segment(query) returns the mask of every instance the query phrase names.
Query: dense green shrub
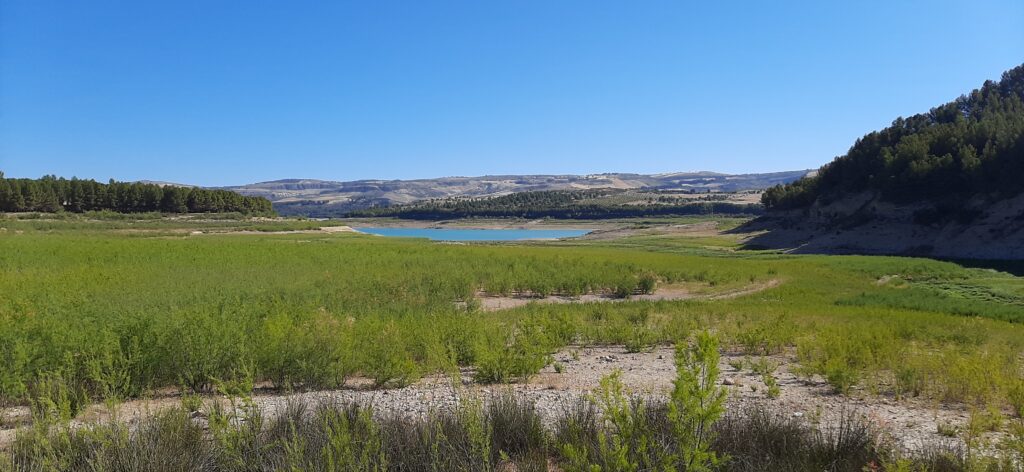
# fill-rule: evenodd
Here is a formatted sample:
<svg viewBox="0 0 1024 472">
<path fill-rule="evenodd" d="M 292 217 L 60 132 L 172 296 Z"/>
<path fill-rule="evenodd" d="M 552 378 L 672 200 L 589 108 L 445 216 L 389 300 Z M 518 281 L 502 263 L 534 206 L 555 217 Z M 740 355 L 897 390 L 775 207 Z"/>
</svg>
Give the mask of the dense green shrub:
<svg viewBox="0 0 1024 472">
<path fill-rule="evenodd" d="M 376 386 L 390 386 L 401 387 L 407 385 L 418 378 L 420 374 L 420 367 L 413 358 L 408 347 L 409 338 L 407 334 L 402 332 L 394 321 L 384 322 L 364 323 L 356 331 L 358 348 L 363 360 L 361 367 L 362 372 L 373 380 Z"/>
<path fill-rule="evenodd" d="M 274 314 L 264 320 L 255 344 L 256 360 L 263 376 L 269 378 L 277 388 L 290 389 L 295 387 L 310 388 L 333 388 L 344 384 L 346 378 L 356 370 L 353 330 L 348 324 L 324 312 L 317 312 L 312 315 L 297 317 L 283 313 Z"/>
<path fill-rule="evenodd" d="M 528 322 L 520 324 L 509 332 L 493 331 L 479 348 L 477 358 L 475 380 L 484 383 L 502 383 L 525 380 L 538 372 L 551 361 L 550 351 L 558 345 L 542 325 Z"/>
</svg>

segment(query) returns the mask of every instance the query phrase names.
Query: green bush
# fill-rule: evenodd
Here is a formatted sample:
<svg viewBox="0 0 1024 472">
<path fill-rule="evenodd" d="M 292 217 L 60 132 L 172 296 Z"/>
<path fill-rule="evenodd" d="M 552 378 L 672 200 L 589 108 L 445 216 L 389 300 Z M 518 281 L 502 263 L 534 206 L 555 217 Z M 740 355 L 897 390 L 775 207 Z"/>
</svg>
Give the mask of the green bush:
<svg viewBox="0 0 1024 472">
<path fill-rule="evenodd" d="M 686 471 L 710 471 L 719 465 L 723 458 L 711 449 L 711 445 L 715 438 L 713 426 L 723 414 L 726 391 L 717 386 L 719 371 L 718 363 L 719 359 L 718 340 L 708 332 L 704 331 L 698 334 L 694 343 L 689 346 L 677 345 L 675 360 L 677 375 L 670 398 L 668 416 L 673 426 L 673 430 L 680 449 L 680 461 Z"/>
<path fill-rule="evenodd" d="M 796 327 L 790 320 L 788 316 L 782 315 L 769 320 L 760 321 L 745 329 L 741 328 L 735 337 L 736 342 L 740 344 L 746 354 L 767 355 L 776 354 L 782 351 L 785 346 L 791 345 L 795 338 Z"/>
<path fill-rule="evenodd" d="M 215 314 L 187 313 L 175 318 L 160 341 L 161 357 L 165 359 L 167 372 L 162 373 L 164 377 L 177 378 L 179 384 L 193 391 L 209 391 L 216 379 L 230 378 L 237 369 L 251 360 L 251 338 L 243 325 L 233 318 L 234 313 L 221 311 Z"/>
<path fill-rule="evenodd" d="M 631 332 L 625 343 L 626 352 L 635 353 L 642 352 L 651 348 L 656 343 L 657 339 L 652 330 L 644 326 L 634 326 L 631 327 Z"/>
<path fill-rule="evenodd" d="M 78 384 L 61 372 L 53 372 L 42 375 L 32 386 L 31 393 L 31 409 L 33 418 L 41 424 L 50 424 L 54 422 L 65 422 L 74 418 L 88 404 L 89 398 L 85 391 Z"/>
<path fill-rule="evenodd" d="M 919 366 L 902 364 L 895 367 L 894 371 L 895 389 L 898 396 L 910 395 L 916 397 L 921 395 L 926 386 L 926 381 L 925 374 Z"/>
<path fill-rule="evenodd" d="M 311 315 L 298 317 L 282 313 L 276 313 L 264 319 L 254 347 L 259 372 L 274 383 L 275 387 L 287 390 L 298 387 L 307 388 L 333 388 L 344 384 L 346 378 L 356 370 L 353 334 L 349 325 L 324 312 L 317 312 Z"/>
<path fill-rule="evenodd" d="M 767 389 L 766 392 L 767 397 L 771 399 L 777 399 L 781 394 L 781 389 L 775 376 L 770 373 L 766 373 L 762 375 L 762 379 L 765 384 Z"/>
<path fill-rule="evenodd" d="M 658 278 L 657 274 L 649 271 L 645 271 L 639 275 L 637 285 L 638 290 L 645 294 L 653 294 L 657 288 Z"/>
<path fill-rule="evenodd" d="M 1008 390 L 1008 398 L 1011 406 L 1018 417 L 1024 418 L 1024 379 L 1018 379 L 1011 381 L 1011 385 Z"/>
<path fill-rule="evenodd" d="M 826 380 L 833 388 L 838 393 L 847 394 L 860 378 L 860 372 L 854 367 L 840 358 L 833 358 L 825 362 L 824 369 L 824 375 Z"/>
<path fill-rule="evenodd" d="M 356 331 L 361 359 L 361 371 L 374 380 L 374 385 L 378 387 L 388 386 L 403 387 L 418 379 L 420 373 L 418 364 L 412 357 L 407 347 L 407 335 L 399 330 L 393 321 L 381 323 L 366 323 Z"/>
<path fill-rule="evenodd" d="M 482 383 L 502 383 L 525 380 L 534 375 L 551 361 L 549 342 L 539 326 L 527 324 L 520 326 L 507 335 L 500 331 L 491 333 L 478 349 L 475 380 Z"/>
</svg>

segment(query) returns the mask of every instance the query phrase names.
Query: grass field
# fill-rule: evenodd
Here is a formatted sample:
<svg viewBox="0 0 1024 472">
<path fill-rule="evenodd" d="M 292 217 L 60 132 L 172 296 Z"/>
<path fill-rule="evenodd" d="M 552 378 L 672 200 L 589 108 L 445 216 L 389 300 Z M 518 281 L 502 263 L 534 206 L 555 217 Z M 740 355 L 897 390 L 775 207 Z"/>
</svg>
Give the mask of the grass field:
<svg viewBox="0 0 1024 472">
<path fill-rule="evenodd" d="M 75 411 L 88 402 L 145 396 L 168 386 L 203 392 L 228 382 L 243 385 L 266 382 L 285 390 L 335 388 L 352 376 L 366 376 L 379 385 L 402 385 L 425 375 L 473 365 L 481 382 L 508 382 L 528 377 L 549 363 L 549 353 L 567 344 L 624 344 L 632 349 L 689 339 L 693 333 L 709 328 L 726 347 L 754 355 L 793 352 L 807 375 L 822 375 L 839 393 L 855 389 L 874 394 L 962 403 L 1012 416 L 1024 413 L 1024 279 L 1006 273 L 925 259 L 851 256 L 796 256 L 739 249 L 738 241 L 722 235 L 638 235 L 616 240 L 457 245 L 349 234 L 190 234 L 193 230 L 314 229 L 317 222 L 255 222 L 244 220 L 127 220 L 0 218 L 0 371 L 0 404 L 31 404 L 41 414 L 53 409 Z M 705 294 L 771 283 L 779 285 L 739 298 L 595 304 L 532 305 L 500 312 L 479 312 L 473 300 L 481 290 L 489 294 L 531 294 L 634 293 L 655 285 L 684 287 Z"/>
<path fill-rule="evenodd" d="M 84 232 L 81 222 L 6 220 L 0 242 L 0 359 L 8 368 L 0 372 L 0 398 L 9 403 L 27 401 L 39 381 L 53 374 L 94 399 L 109 395 L 129 398 L 166 385 L 206 389 L 216 380 L 244 374 L 292 387 L 329 387 L 358 372 L 388 384 L 465 364 L 518 362 L 568 343 L 668 342 L 704 327 L 714 327 L 727 342 L 743 349 L 767 351 L 795 348 L 809 370 L 834 378 L 840 391 L 862 381 L 881 391 L 905 388 L 900 378 L 915 378 L 914 393 L 956 400 L 1001 401 L 1016 387 L 1024 338 L 1024 281 L 1008 274 L 924 259 L 846 256 L 792 256 L 731 250 L 735 245 L 723 237 L 640 236 L 607 242 L 454 245 L 346 234 L 240 235 L 183 235 L 168 229 L 210 224 L 162 221 L 134 233 L 113 221 Z M 728 300 L 561 306 L 537 305 L 500 313 L 474 313 L 472 299 L 479 289 L 495 295 L 516 292 L 576 294 L 599 291 L 629 293 L 647 280 L 712 292 L 778 279 L 780 286 L 754 295 Z M 521 347 L 523 359 L 491 359 L 509 342 Z M 533 366 L 509 365 L 513 377 L 528 374 Z M 961 372 L 942 367 L 950 362 L 976 366 Z M 469 309 L 456 308 L 455 301 L 469 301 Z"/>
</svg>

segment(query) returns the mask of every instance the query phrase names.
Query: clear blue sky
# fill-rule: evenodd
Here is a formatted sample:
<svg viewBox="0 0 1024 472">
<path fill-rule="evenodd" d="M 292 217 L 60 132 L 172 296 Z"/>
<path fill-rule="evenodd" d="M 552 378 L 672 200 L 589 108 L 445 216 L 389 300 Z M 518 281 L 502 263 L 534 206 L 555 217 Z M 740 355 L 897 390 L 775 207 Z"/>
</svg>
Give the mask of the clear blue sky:
<svg viewBox="0 0 1024 472">
<path fill-rule="evenodd" d="M 3 0 L 0 4 L 0 168 L 10 176 L 38 177 L 43 174 L 119 180 L 162 180 L 205 185 L 226 185 L 292 177 L 332 179 L 403 178 L 510 173 L 652 172 L 707 170 L 738 173 L 814 168 L 845 152 L 858 136 L 951 99 L 1024 62 L 1024 1 L 991 1 L 621 2 L 541 0 L 436 2 L 430 1 L 93 1 Z"/>
</svg>

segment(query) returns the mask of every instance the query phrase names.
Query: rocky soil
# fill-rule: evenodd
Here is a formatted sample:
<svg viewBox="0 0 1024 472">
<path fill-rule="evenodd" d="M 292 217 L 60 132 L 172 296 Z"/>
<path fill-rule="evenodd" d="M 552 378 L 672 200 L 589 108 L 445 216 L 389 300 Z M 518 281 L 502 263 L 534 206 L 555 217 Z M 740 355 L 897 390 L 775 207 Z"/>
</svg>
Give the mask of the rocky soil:
<svg viewBox="0 0 1024 472">
<path fill-rule="evenodd" d="M 565 407 L 584 398 L 598 386 L 601 378 L 619 369 L 624 385 L 639 395 L 664 396 L 670 392 L 675 373 L 673 348 L 665 346 L 647 352 L 629 353 L 617 346 L 570 347 L 552 356 L 563 372 L 557 373 L 553 363 L 527 383 L 491 386 L 471 383 L 472 371 L 464 371 L 461 378 L 431 377 L 401 389 L 369 389 L 366 379 L 353 379 L 347 389 L 281 395 L 259 391 L 252 399 L 269 417 L 279 414 L 289 402 L 302 402 L 313 405 L 323 401 L 359 403 L 372 406 L 380 414 L 419 415 L 455 408 L 462 397 L 473 396 L 485 399 L 492 395 L 512 391 L 535 402 L 540 413 L 549 421 L 554 420 Z M 773 366 L 780 390 L 778 398 L 770 398 L 762 376 L 751 371 L 751 359 L 739 354 L 724 353 L 720 362 L 722 386 L 728 390 L 728 408 L 766 407 L 823 427 L 837 423 L 845 414 L 860 415 L 888 433 L 906 450 L 916 450 L 924 444 L 943 443 L 954 445 L 959 440 L 940 435 L 940 425 L 958 427 L 966 423 L 969 414 L 962 406 L 934 404 L 922 401 L 881 398 L 857 391 L 848 396 L 835 394 L 823 380 L 799 378 L 793 371 L 793 364 L 787 356 L 773 356 L 763 359 Z M 181 404 L 176 396 L 169 394 L 146 400 L 136 400 L 119 405 L 116 412 L 118 420 L 134 422 L 161 409 Z M 0 409 L 0 447 L 10 443 L 19 428 L 30 422 L 27 407 Z M 111 412 L 104 405 L 92 405 L 75 420 L 75 426 L 111 419 Z M 223 401 L 210 396 L 205 402 Z M 998 439 L 998 433 L 993 433 L 989 439 Z M 740 370 L 733 366 L 744 364 Z"/>
<path fill-rule="evenodd" d="M 927 203 L 895 204 L 883 201 L 872 193 L 867 192 L 827 204 L 814 203 L 809 209 L 770 213 L 753 221 L 734 231 L 745 235 L 747 245 L 777 249 L 793 253 L 907 255 L 945 258 L 1015 260 L 1024 259 L 1024 194 L 990 204 L 979 200 L 968 202 L 966 211 L 977 213 L 968 220 L 962 215 L 952 215 Z"/>
<path fill-rule="evenodd" d="M 693 299 L 716 300 L 729 299 L 756 293 L 779 285 L 780 281 L 776 279 L 769 280 L 734 289 L 707 293 L 691 291 L 685 287 L 660 287 L 652 293 L 632 295 L 628 298 L 623 298 L 608 294 L 586 294 L 576 297 L 557 295 L 539 297 L 527 295 L 509 296 L 494 296 L 480 291 L 475 299 L 479 304 L 480 308 L 485 311 L 497 311 L 525 306 L 531 303 L 548 304 L 597 303 L 610 303 L 630 301 L 660 301 Z M 466 303 L 457 303 L 459 307 Z"/>
</svg>

